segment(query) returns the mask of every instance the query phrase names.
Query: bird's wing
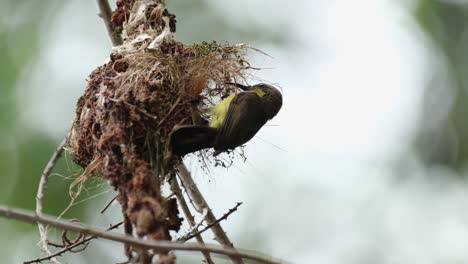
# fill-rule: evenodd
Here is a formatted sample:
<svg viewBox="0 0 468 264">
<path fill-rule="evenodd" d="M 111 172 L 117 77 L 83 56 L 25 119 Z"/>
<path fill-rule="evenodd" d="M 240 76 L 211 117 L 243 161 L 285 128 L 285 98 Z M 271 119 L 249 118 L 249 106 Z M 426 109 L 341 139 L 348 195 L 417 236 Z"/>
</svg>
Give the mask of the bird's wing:
<svg viewBox="0 0 468 264">
<path fill-rule="evenodd" d="M 253 137 L 257 132 L 266 122 L 266 120 L 261 99 L 255 92 L 243 92 L 236 95 L 232 100 L 230 104 L 224 121 L 219 129 L 218 136 L 214 148 L 222 151 L 234 148 L 245 143 Z"/>
</svg>

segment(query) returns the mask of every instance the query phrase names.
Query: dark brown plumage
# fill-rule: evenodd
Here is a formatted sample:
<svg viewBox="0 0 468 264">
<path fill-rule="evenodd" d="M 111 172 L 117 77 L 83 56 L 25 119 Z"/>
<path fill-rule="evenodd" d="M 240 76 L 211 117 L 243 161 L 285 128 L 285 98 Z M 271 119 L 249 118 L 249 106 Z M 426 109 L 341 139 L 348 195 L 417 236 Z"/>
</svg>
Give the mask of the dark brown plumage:
<svg viewBox="0 0 468 264">
<path fill-rule="evenodd" d="M 212 119 L 223 120 L 218 127 L 213 121 L 209 126 L 183 126 L 177 127 L 171 132 L 170 143 L 174 154 L 181 156 L 202 149 L 213 147 L 215 151 L 214 155 L 237 147 L 250 141 L 266 122 L 277 114 L 282 105 L 282 96 L 280 92 L 272 86 L 265 84 L 259 84 L 252 86 L 235 85 L 244 91 L 222 101 L 213 113 Z M 229 104 L 228 108 L 221 104 Z"/>
</svg>

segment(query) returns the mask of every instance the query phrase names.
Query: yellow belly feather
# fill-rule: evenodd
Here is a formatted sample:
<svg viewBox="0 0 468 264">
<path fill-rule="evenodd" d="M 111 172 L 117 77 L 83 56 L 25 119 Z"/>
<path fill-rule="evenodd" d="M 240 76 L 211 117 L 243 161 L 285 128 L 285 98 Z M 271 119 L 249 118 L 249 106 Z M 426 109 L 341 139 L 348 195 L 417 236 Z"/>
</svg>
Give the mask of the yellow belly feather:
<svg viewBox="0 0 468 264">
<path fill-rule="evenodd" d="M 229 106 L 232 100 L 236 94 L 231 94 L 216 105 L 210 110 L 211 114 L 211 120 L 209 124 L 209 126 L 215 128 L 219 128 L 222 124 L 225 118 L 229 108 Z M 251 90 L 256 93 L 259 97 L 263 97 L 265 94 L 265 92 L 258 88 L 255 88 Z"/>
<path fill-rule="evenodd" d="M 209 126 L 215 128 L 219 128 L 222 124 L 225 118 L 231 102 L 235 95 L 236 94 L 232 94 L 224 99 L 216 105 L 211 109 L 211 120 Z"/>
</svg>

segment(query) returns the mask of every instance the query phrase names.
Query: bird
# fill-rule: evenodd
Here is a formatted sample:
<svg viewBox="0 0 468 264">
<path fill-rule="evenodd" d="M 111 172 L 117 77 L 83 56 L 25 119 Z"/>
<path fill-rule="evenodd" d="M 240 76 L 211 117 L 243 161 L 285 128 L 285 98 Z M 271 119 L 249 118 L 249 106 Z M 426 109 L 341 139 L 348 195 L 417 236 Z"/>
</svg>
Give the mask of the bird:
<svg viewBox="0 0 468 264">
<path fill-rule="evenodd" d="M 210 122 L 205 125 L 183 125 L 174 128 L 170 134 L 169 142 L 172 148 L 172 153 L 176 155 L 181 156 L 197 151 L 208 148 L 214 148 L 214 156 L 233 149 L 244 144 L 254 137 L 257 132 L 261 129 L 266 122 L 276 116 L 282 106 L 282 95 L 278 89 L 271 85 L 263 83 L 248 86 L 236 83 L 227 83 L 243 90 L 238 93 L 234 93 L 225 98 L 208 111 L 211 118 Z"/>
</svg>

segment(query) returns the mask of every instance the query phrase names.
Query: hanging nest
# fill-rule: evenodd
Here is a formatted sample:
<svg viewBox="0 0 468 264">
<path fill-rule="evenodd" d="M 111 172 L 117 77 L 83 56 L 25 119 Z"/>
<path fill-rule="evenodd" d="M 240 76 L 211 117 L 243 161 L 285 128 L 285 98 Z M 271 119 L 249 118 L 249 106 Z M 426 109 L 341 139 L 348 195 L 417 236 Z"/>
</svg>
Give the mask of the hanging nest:
<svg viewBox="0 0 468 264">
<path fill-rule="evenodd" d="M 112 21 L 116 29 L 121 30 L 125 40 L 123 45 L 114 48 L 108 62 L 94 70 L 89 77 L 88 84 L 84 95 L 79 98 L 76 109 L 76 114 L 68 141 L 72 159 L 84 169 L 84 174 L 74 183 L 78 187 L 90 174 L 105 178 L 118 192 L 118 200 L 122 207 L 126 233 L 158 240 L 171 240 L 170 230 L 178 231 L 183 220 L 179 217 L 176 200 L 163 197 L 161 190 L 165 175 L 174 172 L 174 158 L 164 163 L 165 149 L 169 134 L 176 125 L 188 125 L 206 122 L 200 110 L 214 105 L 222 98 L 234 92 L 233 87 L 225 83 L 244 81 L 249 66 L 245 59 L 245 45 L 222 45 L 216 42 L 195 44 L 188 46 L 174 40 L 172 35 L 175 31 L 175 16 L 168 12 L 161 1 L 146 0 L 138 1 L 125 1 L 119 0 Z M 136 251 L 128 247 L 126 251 L 129 258 L 134 257 Z M 145 257 L 151 259 L 151 253 Z"/>
<path fill-rule="evenodd" d="M 248 67 L 243 59 L 245 45 L 231 46 L 221 45 L 215 42 L 195 44 L 189 47 L 175 41 L 167 43 L 162 43 L 157 50 L 136 50 L 128 51 L 119 47 L 112 54 L 109 62 L 95 70 L 90 76 L 85 94 L 79 98 L 76 110 L 76 116 L 69 141 L 72 148 L 73 161 L 86 168 L 90 163 L 97 163 L 109 146 L 118 142 L 119 148 L 125 148 L 125 152 L 132 150 L 153 165 L 162 164 L 162 156 L 168 135 L 176 125 L 200 124 L 207 122 L 202 116 L 202 111 L 214 105 L 228 95 L 236 92 L 233 86 L 227 84 L 246 78 L 244 72 Z"/>
</svg>

